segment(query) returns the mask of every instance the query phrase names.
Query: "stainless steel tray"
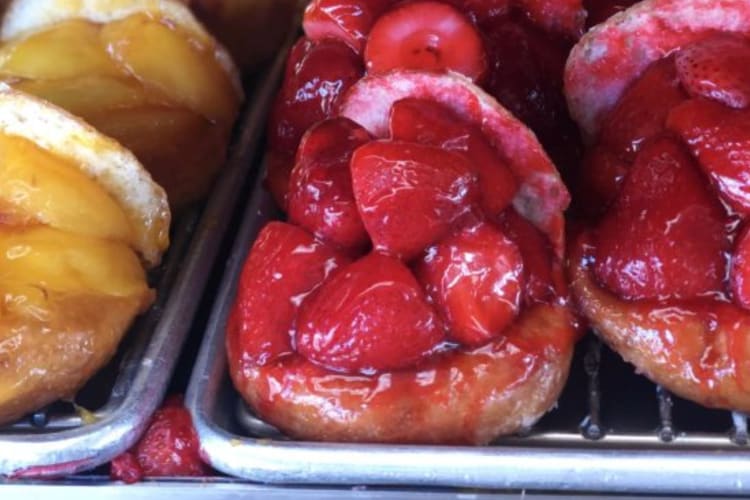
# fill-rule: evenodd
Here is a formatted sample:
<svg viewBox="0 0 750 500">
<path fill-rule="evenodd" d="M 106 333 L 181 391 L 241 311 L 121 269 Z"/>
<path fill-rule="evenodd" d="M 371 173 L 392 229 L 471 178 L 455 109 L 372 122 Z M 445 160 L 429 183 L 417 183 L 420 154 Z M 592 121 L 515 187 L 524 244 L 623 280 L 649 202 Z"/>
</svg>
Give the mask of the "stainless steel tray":
<svg viewBox="0 0 750 500">
<path fill-rule="evenodd" d="M 157 301 L 132 327 L 120 347 L 120 355 L 88 384 L 77 398 L 87 399 L 86 393 L 92 393 L 92 413 L 71 405 L 55 404 L 13 425 L 0 428 L 0 477 L 29 477 L 62 476 L 93 468 L 107 462 L 133 445 L 162 399 L 196 311 L 243 186 L 250 174 L 257 140 L 261 132 L 256 115 L 266 101 L 263 89 L 259 87 L 240 118 L 227 161 L 204 207 L 196 207 L 175 221 L 172 232 L 172 244 L 162 266 L 149 277 L 158 290 Z"/>
<path fill-rule="evenodd" d="M 253 241 L 265 222 L 280 215 L 259 176 L 251 195 L 220 286 L 186 396 L 200 438 L 203 456 L 215 469 L 240 478 L 265 483 L 347 485 L 384 485 L 485 488 L 548 491 L 601 491 L 631 493 L 714 494 L 746 495 L 750 493 L 750 457 L 745 416 L 710 410 L 676 398 L 637 375 L 620 358 L 591 337 L 582 342 L 575 357 L 570 379 L 556 409 L 525 434 L 502 439 L 488 447 L 423 446 L 316 443 L 291 441 L 249 412 L 230 383 L 225 360 L 224 333 L 242 264 Z M 263 122 L 265 117 L 258 113 L 254 118 Z"/>
</svg>

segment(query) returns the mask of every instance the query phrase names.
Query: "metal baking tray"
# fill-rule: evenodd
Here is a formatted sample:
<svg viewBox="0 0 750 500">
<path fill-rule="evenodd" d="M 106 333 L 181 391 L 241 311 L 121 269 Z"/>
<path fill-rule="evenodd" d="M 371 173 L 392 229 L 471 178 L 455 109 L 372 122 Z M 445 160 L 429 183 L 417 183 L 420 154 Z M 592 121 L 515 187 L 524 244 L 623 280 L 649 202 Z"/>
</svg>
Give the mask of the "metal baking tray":
<svg viewBox="0 0 750 500">
<path fill-rule="evenodd" d="M 230 382 L 225 360 L 224 331 L 242 265 L 255 236 L 267 221 L 281 216 L 259 177 L 253 189 L 218 291 L 186 396 L 186 403 L 199 433 L 203 458 L 221 472 L 251 481 L 277 484 L 376 485 L 477 488 L 512 490 L 608 492 L 663 494 L 750 495 L 750 455 L 746 416 L 708 409 L 677 398 L 634 373 L 633 369 L 592 336 L 581 342 L 574 357 L 570 378 L 556 408 L 531 429 L 484 447 L 320 443 L 292 441 L 249 412 Z M 263 122 L 266 117 L 257 112 L 255 118 Z"/>
<path fill-rule="evenodd" d="M 257 140 L 261 133 L 257 113 L 263 113 L 269 90 L 262 86 L 254 90 L 238 121 L 227 160 L 206 202 L 189 210 L 172 224 L 172 243 L 162 265 L 149 276 L 150 283 L 157 288 L 157 301 L 145 314 L 138 318 L 123 340 L 117 356 L 88 383 L 76 397 L 76 405 L 69 403 L 56 403 L 12 425 L 0 427 L 0 477 L 56 477 L 71 474 L 104 464 L 133 445 L 164 396 L 173 370 L 201 299 L 217 255 L 238 202 L 244 184 L 248 184 Z"/>
</svg>

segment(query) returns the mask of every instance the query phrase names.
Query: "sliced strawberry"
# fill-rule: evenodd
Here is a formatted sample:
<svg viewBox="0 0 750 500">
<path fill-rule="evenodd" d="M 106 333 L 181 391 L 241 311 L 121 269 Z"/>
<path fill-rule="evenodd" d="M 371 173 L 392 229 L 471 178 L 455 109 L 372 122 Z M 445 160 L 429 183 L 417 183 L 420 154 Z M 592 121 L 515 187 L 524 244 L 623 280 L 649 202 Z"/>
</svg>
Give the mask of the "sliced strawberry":
<svg viewBox="0 0 750 500">
<path fill-rule="evenodd" d="M 355 196 L 362 219 L 376 249 L 407 261 L 415 257 L 427 246 L 437 241 L 447 234 L 456 220 L 470 211 L 478 196 L 478 183 L 470 163 L 464 156 L 435 147 L 396 141 L 373 141 L 356 150 L 351 162 L 352 177 Z"/>
<path fill-rule="evenodd" d="M 371 140 L 366 130 L 346 118 L 335 118 L 320 122 L 309 129 L 301 141 L 297 155 L 297 162 L 291 175 L 288 209 L 289 220 L 313 233 L 319 238 L 347 250 L 356 251 L 361 250 L 368 244 L 368 237 L 358 211 L 354 197 L 349 165 L 351 157 L 355 149 Z"/>
<path fill-rule="evenodd" d="M 518 211 L 548 235 L 558 255 L 563 254 L 564 226 L 562 213 L 569 203 L 569 194 L 552 163 L 532 132 L 515 118 L 493 98 L 458 74 L 446 74 L 442 75 L 420 72 L 395 71 L 386 75 L 364 77 L 353 86 L 342 101 L 341 114 L 360 124 L 376 137 L 387 137 L 389 133 L 390 110 L 396 101 L 410 97 L 435 101 L 450 109 L 465 121 L 480 128 L 501 159 L 505 161 L 519 183 L 519 190 L 512 203 Z"/>
<path fill-rule="evenodd" d="M 193 426 L 191 417 L 184 405 L 180 396 L 169 397 L 161 408 L 155 412 L 144 434 L 134 448 L 112 461 L 111 478 L 131 483 L 146 477 L 173 477 L 206 476 L 211 474 L 211 469 L 201 461 L 199 453 L 200 446 L 197 434 Z"/>
<path fill-rule="evenodd" d="M 428 248 L 424 256 L 416 265 L 416 274 L 449 328 L 451 338 L 467 346 L 478 346 L 500 336 L 517 315 L 520 309 L 523 285 L 523 260 L 518 247 L 497 228 L 488 223 L 480 223 L 469 227 L 465 227 L 455 234 L 441 241 L 438 245 Z"/>
<path fill-rule="evenodd" d="M 731 261 L 729 280 L 733 299 L 738 305 L 746 309 L 750 309 L 750 225 L 746 225 L 736 240 L 734 250 Z"/>
<path fill-rule="evenodd" d="M 376 20 L 392 2 L 391 0 L 312 0 L 306 7 L 303 19 L 303 28 L 306 36 L 312 40 L 337 39 L 345 43 L 355 51 L 361 55 L 364 49 L 368 34 Z"/>
<path fill-rule="evenodd" d="M 264 365 L 284 355 L 293 353 L 290 336 L 296 312 L 303 298 L 322 283 L 333 270 L 348 261 L 330 247 L 314 239 L 312 235 L 297 227 L 281 222 L 271 222 L 263 228 L 251 250 L 243 268 L 236 297 L 227 326 L 227 348 L 230 364 L 237 363 L 231 370 L 242 370 L 246 363 Z"/>
<path fill-rule="evenodd" d="M 504 15 L 510 10 L 511 6 L 512 0 L 449 0 L 450 3 L 468 14 L 471 19 L 476 23 L 494 17 Z"/>
<path fill-rule="evenodd" d="M 645 141 L 663 132 L 669 111 L 689 97 L 681 88 L 673 58 L 669 57 L 655 62 L 626 90 L 618 104 L 609 114 L 603 123 L 600 138 L 600 144 L 604 144 L 614 153 L 629 161 L 633 160 Z"/>
<path fill-rule="evenodd" d="M 550 303 L 567 292 L 561 270 L 554 264 L 555 260 L 554 254 L 546 237 L 528 221 L 521 216 L 511 207 L 502 214 L 498 221 L 503 232 L 518 248 L 523 259 L 525 277 L 523 295 L 524 305 L 531 305 L 539 303 Z"/>
<path fill-rule="evenodd" d="M 615 199 L 630 166 L 628 162 L 612 152 L 606 147 L 600 144 L 588 151 L 582 162 L 575 185 L 574 202 L 582 211 L 584 216 L 597 216 L 604 212 Z"/>
<path fill-rule="evenodd" d="M 515 2 L 532 21 L 546 30 L 560 33 L 575 39 L 579 38 L 583 33 L 586 16 L 586 11 L 583 7 L 582 0 L 517 0 Z"/>
<path fill-rule="evenodd" d="M 269 126 L 269 148 L 274 151 L 287 153 L 295 151 L 304 132 L 312 125 L 323 119 L 331 117 L 342 94 L 362 76 L 363 70 L 361 61 L 351 49 L 341 42 L 334 40 L 326 40 L 314 42 L 302 37 L 292 50 L 287 65 L 287 74 L 272 111 Z"/>
<path fill-rule="evenodd" d="M 595 274 L 604 285 L 621 297 L 628 300 L 655 298 L 690 298 L 722 290 L 726 269 L 726 253 L 728 249 L 728 238 L 725 232 L 726 215 L 723 208 L 707 186 L 698 168 L 688 154 L 673 139 L 660 138 L 644 146 L 624 182 L 620 195 L 612 209 L 597 229 Z"/>
<path fill-rule="evenodd" d="M 436 313 L 428 303 L 421 288 L 409 269 L 398 260 L 381 254 L 372 253 L 354 263 L 344 267 L 303 303 L 298 319 L 295 338 L 298 352 L 314 362 L 333 370 L 351 373 L 370 373 L 408 367 L 435 350 L 444 339 L 444 329 Z"/>
<path fill-rule="evenodd" d="M 703 99 L 694 99 L 687 102 L 673 110 L 668 119 L 668 127 L 682 137 L 698 160 L 702 168 L 708 175 L 716 186 L 721 196 L 735 210 L 745 215 L 750 214 L 750 110 L 732 110 L 716 102 Z"/>
<path fill-rule="evenodd" d="M 738 35 L 726 34 L 718 34 L 685 47 L 676 54 L 675 60 L 677 72 L 684 87 L 691 96 L 712 99 L 732 108 L 746 108 L 750 103 L 750 42 Z"/>
<path fill-rule="evenodd" d="M 367 71 L 374 74 L 387 72 L 393 69 L 405 69 L 435 71 L 443 71 L 452 70 L 463 74 L 473 80 L 479 80 L 483 75 L 487 66 L 486 56 L 480 34 L 468 18 L 461 12 L 452 6 L 438 1 L 419 1 L 400 5 L 383 14 L 373 26 L 366 44 L 364 55 Z"/>
<path fill-rule="evenodd" d="M 450 109 L 436 102 L 422 99 L 407 98 L 395 103 L 391 109 L 390 126 L 391 139 L 425 144 L 464 154 L 471 162 L 480 182 L 481 203 L 483 210 L 491 217 L 497 216 L 511 203 L 518 189 L 518 184 L 509 168 L 498 156 L 497 152 L 492 148 L 479 128 L 466 122 Z"/>
</svg>

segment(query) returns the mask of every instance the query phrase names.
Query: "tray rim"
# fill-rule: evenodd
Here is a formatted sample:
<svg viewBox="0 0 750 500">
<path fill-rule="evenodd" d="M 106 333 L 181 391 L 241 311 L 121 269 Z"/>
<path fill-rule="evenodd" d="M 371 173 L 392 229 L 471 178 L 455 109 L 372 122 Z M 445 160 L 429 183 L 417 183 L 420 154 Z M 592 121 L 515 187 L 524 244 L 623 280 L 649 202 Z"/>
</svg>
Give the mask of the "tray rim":
<svg viewBox="0 0 750 500">
<path fill-rule="evenodd" d="M 11 453 L 0 452 L 0 477 L 58 477 L 73 474 L 102 465 L 128 449 L 135 443 L 165 395 L 171 376 L 199 305 L 222 242 L 227 232 L 232 213 L 237 207 L 244 179 L 252 173 L 252 156 L 255 152 L 255 144 L 261 132 L 252 118 L 253 99 L 249 99 L 242 108 L 237 122 L 235 139 L 230 145 L 226 161 L 197 219 L 186 224 L 196 224 L 186 243 L 187 248 L 176 257 L 177 272 L 159 311 L 152 310 L 141 318 L 157 314 L 151 333 L 141 357 L 135 361 L 135 372 L 123 400 L 102 418 L 91 424 L 44 433 L 10 433 L 0 435 L 0 450 L 7 450 Z M 254 97 L 259 93 L 256 85 Z"/>
</svg>

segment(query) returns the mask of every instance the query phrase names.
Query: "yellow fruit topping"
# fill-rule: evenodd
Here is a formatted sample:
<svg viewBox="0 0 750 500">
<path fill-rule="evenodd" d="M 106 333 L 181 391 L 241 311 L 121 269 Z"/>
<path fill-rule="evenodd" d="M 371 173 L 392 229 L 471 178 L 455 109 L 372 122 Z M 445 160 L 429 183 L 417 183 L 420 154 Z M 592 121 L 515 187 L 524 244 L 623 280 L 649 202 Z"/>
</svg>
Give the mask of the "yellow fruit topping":
<svg viewBox="0 0 750 500">
<path fill-rule="evenodd" d="M 89 178 L 76 167 L 49 153 L 26 139 L 0 134 L 0 210 L 5 217 L 43 224 L 65 231 L 132 244 L 132 228 L 123 210 L 95 180 Z"/>
<path fill-rule="evenodd" d="M 69 20 L 11 41 L 0 49 L 0 78 L 22 90 L 47 100 L 82 118 L 132 151 L 159 184 L 166 189 L 172 207 L 179 208 L 206 195 L 224 159 L 229 137 L 241 98 L 230 75 L 222 66 L 216 54 L 217 46 L 208 38 L 202 38 L 172 23 L 147 14 L 135 14 L 102 25 L 82 20 Z"/>
</svg>

